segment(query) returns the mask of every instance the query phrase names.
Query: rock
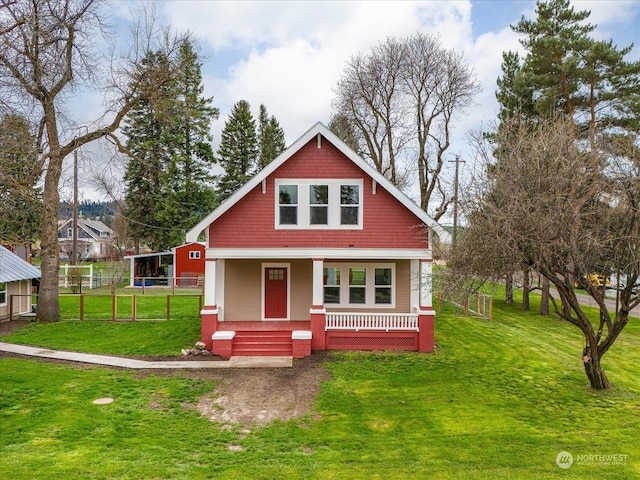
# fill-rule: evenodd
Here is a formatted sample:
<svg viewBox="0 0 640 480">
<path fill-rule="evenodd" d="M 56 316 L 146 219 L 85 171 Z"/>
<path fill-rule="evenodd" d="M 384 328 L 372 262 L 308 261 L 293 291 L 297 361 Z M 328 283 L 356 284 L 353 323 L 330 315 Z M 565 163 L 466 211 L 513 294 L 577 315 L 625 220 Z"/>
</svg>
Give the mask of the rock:
<svg viewBox="0 0 640 480">
<path fill-rule="evenodd" d="M 182 349 L 181 352 L 182 356 L 188 356 L 190 354 L 190 350 L 186 349 Z"/>
<path fill-rule="evenodd" d="M 204 351 L 206 348 L 206 344 L 203 342 L 199 341 L 195 343 L 195 347 L 197 350 Z"/>
</svg>

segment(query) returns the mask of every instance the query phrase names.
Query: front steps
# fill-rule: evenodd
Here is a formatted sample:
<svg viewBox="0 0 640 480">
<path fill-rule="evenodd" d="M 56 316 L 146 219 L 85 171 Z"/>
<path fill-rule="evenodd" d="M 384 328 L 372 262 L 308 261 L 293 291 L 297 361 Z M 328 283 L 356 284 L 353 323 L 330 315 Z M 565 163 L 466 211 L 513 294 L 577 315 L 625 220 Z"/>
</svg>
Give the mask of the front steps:
<svg viewBox="0 0 640 480">
<path fill-rule="evenodd" d="M 220 330 L 213 333 L 212 338 L 212 353 L 223 358 L 240 357 L 286 357 L 301 358 L 311 355 L 311 331 L 305 330 Z"/>
<path fill-rule="evenodd" d="M 287 331 L 236 331 L 232 346 L 232 356 L 292 356 L 293 350 L 292 343 L 291 332 Z"/>
</svg>

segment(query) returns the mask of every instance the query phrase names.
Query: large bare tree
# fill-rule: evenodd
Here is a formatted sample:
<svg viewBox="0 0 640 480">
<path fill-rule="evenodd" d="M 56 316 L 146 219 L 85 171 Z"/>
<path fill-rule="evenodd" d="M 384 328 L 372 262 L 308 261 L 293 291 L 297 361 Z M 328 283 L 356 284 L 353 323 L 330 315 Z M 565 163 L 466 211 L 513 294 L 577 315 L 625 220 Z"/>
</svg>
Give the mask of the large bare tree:
<svg viewBox="0 0 640 480">
<path fill-rule="evenodd" d="M 5 109 L 22 113 L 38 125 L 39 159 L 44 175 L 44 184 L 42 196 L 44 211 L 41 224 L 41 239 L 42 279 L 39 294 L 37 319 L 41 321 L 55 321 L 59 319 L 58 284 L 59 255 L 57 235 L 59 195 L 58 188 L 65 158 L 80 146 L 104 137 L 118 147 L 122 147 L 116 133 L 123 118 L 141 97 L 151 92 L 168 79 L 137 67 L 138 61 L 150 49 L 176 49 L 181 39 L 171 36 L 166 30 L 160 34 L 149 14 L 144 16 L 140 24 L 132 28 L 133 37 L 125 56 L 105 56 L 97 47 L 102 44 L 110 46 L 110 30 L 103 20 L 107 17 L 106 2 L 99 0 L 16 0 L 3 2 L 0 11 L 0 88 L 2 92 L 1 107 Z M 87 127 L 79 129 L 69 105 L 74 94 L 88 90 L 102 93 L 105 107 Z"/>
<path fill-rule="evenodd" d="M 557 298 L 552 300 L 553 309 L 559 317 L 577 327 L 585 338 L 581 358 L 587 376 L 593 389 L 607 389 L 610 385 L 600 360 L 612 346 L 628 322 L 629 312 L 640 304 L 640 152 L 638 138 L 625 135 L 611 136 L 598 155 L 599 175 L 593 175 L 593 153 L 588 146 L 575 140 L 574 126 L 567 118 L 541 119 L 537 125 L 514 121 L 504 122 L 493 139 L 509 156 L 509 161 L 494 161 L 494 144 L 482 150 L 488 173 L 476 186 L 475 194 L 467 199 L 469 227 L 453 252 L 451 267 L 458 280 L 498 277 L 514 269 L 514 265 L 526 265 L 549 280 L 557 292 Z M 605 299 L 605 287 L 588 279 L 594 274 L 606 276 L 616 273 L 618 288 L 613 307 Z M 594 300 L 600 311 L 595 319 L 583 308 L 576 293 L 578 284 Z"/>
<path fill-rule="evenodd" d="M 376 46 L 367 54 L 358 54 L 350 59 L 337 86 L 333 103 L 334 117 L 349 123 L 359 146 L 359 153 L 372 162 L 376 169 L 398 187 L 405 188 L 411 183 L 413 172 L 417 171 L 420 191 L 420 205 L 426 212 L 433 200 L 436 204 L 432 216 L 437 220 L 445 213 L 452 199 L 446 192 L 441 180 L 446 153 L 451 145 L 451 131 L 456 113 L 462 113 L 480 87 L 474 74 L 459 52 L 444 48 L 435 36 L 419 34 L 404 38 L 390 37 Z"/>
</svg>

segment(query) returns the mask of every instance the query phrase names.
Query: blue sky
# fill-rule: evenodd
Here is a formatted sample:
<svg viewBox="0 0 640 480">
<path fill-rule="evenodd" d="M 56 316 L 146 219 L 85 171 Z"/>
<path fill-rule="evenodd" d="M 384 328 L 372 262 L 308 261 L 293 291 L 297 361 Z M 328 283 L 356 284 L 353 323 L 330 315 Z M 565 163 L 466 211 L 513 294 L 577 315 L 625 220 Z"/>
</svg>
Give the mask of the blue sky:
<svg viewBox="0 0 640 480">
<path fill-rule="evenodd" d="M 523 16 L 533 18 L 536 1 L 523 0 L 437 1 L 247 1 L 164 0 L 154 2 L 163 20 L 179 30 L 190 30 L 199 41 L 204 59 L 203 69 L 205 94 L 213 97 L 222 114 L 212 127 L 215 148 L 225 121 L 234 103 L 242 99 L 249 101 L 256 116 L 261 103 L 277 118 L 284 130 L 288 145 L 317 121 L 329 123 L 333 90 L 348 59 L 359 52 L 365 52 L 388 36 L 407 36 L 419 32 L 438 35 L 444 47 L 459 50 L 474 70 L 482 87 L 473 106 L 456 118 L 451 156 L 468 154 L 468 132 L 477 130 L 495 118 L 497 107 L 494 94 L 503 51 L 521 49 L 517 36 L 509 28 Z M 575 10 L 591 10 L 590 22 L 599 25 L 594 35 L 607 39 L 612 38 L 617 45 L 640 44 L 640 0 L 573 0 Z M 113 4 L 112 19 L 121 24 L 136 15 L 132 2 L 117 1 Z M 629 58 L 640 59 L 640 45 L 636 45 Z"/>
</svg>

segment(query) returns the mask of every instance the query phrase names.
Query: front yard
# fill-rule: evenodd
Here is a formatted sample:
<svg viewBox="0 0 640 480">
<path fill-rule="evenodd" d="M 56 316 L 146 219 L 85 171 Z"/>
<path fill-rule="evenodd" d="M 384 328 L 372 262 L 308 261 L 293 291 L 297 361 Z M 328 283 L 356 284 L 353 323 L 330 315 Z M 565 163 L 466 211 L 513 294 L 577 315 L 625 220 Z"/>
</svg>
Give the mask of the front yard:
<svg viewBox="0 0 640 480">
<path fill-rule="evenodd" d="M 436 350 L 435 354 L 336 352 L 295 362 L 294 369 L 215 372 L 136 372 L 8 357 L 0 357 L 0 477 L 13 479 L 52 478 L 264 479 L 283 478 L 351 479 L 356 478 L 521 479 L 526 478 L 627 479 L 640 478 L 640 384 L 636 370 L 640 357 L 640 324 L 634 318 L 603 362 L 614 388 L 603 393 L 590 390 L 580 362 L 581 338 L 575 328 L 554 318 L 543 318 L 496 299 L 494 322 L 464 318 L 446 310 L 436 318 Z M 77 349 L 124 355 L 174 355 L 198 338 L 198 322 L 181 321 L 126 323 L 75 321 L 27 329 L 1 341 L 18 341 L 53 348 Z M 261 418 L 280 398 L 273 392 L 282 392 L 313 409 L 268 423 Z M 244 400 L 231 394 L 243 388 L 254 409 L 243 415 L 224 415 L 225 409 L 241 411 L 243 406 L 222 401 L 222 397 Z M 320 388 L 316 400 L 308 405 L 303 390 L 313 389 L 313 382 L 303 384 L 295 380 L 314 371 Z M 559 468 L 556 458 L 562 451 L 572 454 L 573 466 Z M 110 405 L 94 405 L 91 401 L 104 396 L 115 399 Z M 203 415 L 203 402 L 215 414 Z"/>
</svg>

